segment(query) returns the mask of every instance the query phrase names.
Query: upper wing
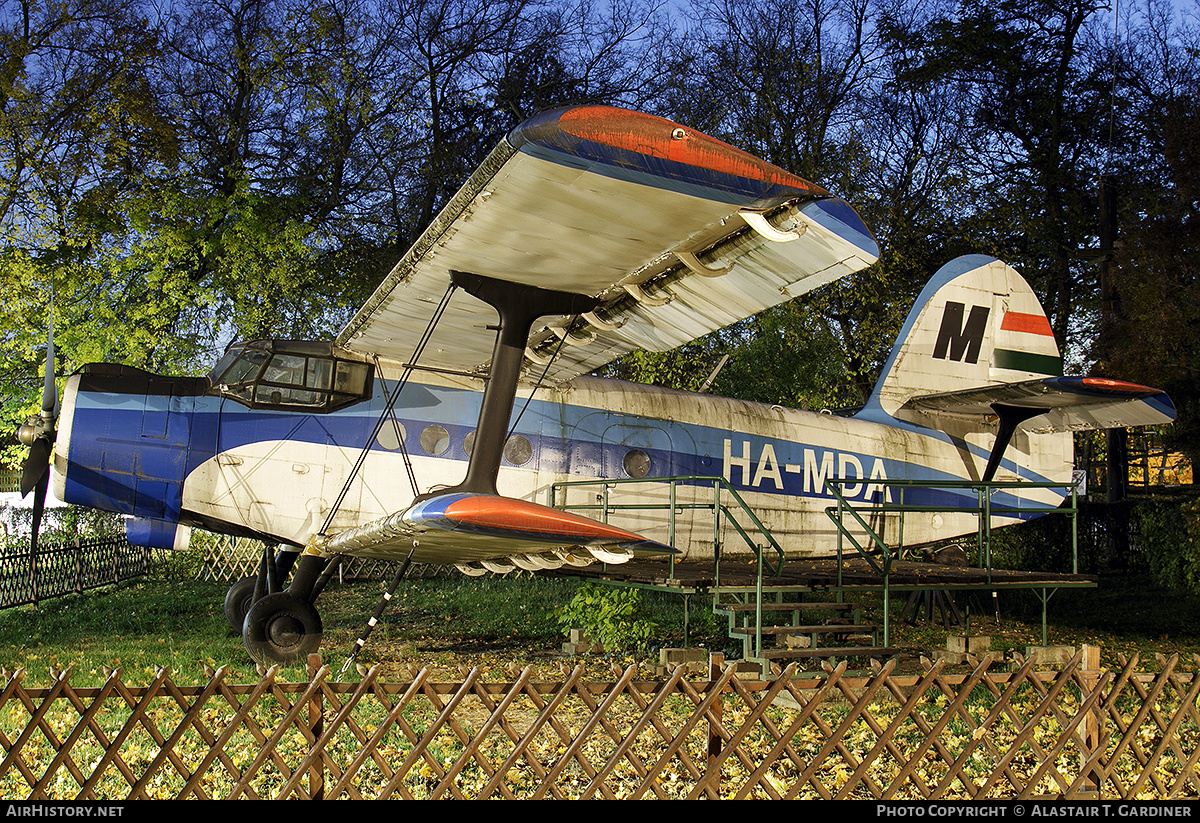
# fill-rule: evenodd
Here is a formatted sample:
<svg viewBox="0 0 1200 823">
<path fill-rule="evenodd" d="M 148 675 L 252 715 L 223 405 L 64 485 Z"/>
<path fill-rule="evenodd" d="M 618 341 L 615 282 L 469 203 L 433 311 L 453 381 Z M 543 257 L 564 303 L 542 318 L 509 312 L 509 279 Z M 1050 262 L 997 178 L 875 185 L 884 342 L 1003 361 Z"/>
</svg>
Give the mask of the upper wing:
<svg viewBox="0 0 1200 823">
<path fill-rule="evenodd" d="M 547 318 L 533 330 L 527 355 L 539 372 L 558 351 L 546 378 L 554 383 L 588 372 L 638 347 L 663 352 L 874 263 L 879 250 L 870 232 L 849 206 L 812 184 L 719 141 L 655 116 L 598 106 L 582 106 L 547 113 L 528 120 L 497 147 L 405 255 L 337 339 L 339 346 L 407 363 L 424 334 L 432 312 L 447 289 L 450 271 L 461 271 L 599 298 L 599 307 L 570 326 L 572 318 Z M 483 371 L 491 354 L 492 335 L 478 333 L 496 321 L 493 309 L 461 293 L 452 299 L 421 357 L 421 366 L 469 372 Z"/>
</svg>

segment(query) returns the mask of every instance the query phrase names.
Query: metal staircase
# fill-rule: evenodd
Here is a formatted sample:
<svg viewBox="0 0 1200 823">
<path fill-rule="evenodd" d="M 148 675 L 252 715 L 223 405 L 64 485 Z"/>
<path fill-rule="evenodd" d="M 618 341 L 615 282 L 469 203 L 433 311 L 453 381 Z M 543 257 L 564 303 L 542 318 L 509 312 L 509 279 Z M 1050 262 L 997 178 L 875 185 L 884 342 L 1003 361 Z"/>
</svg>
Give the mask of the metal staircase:
<svg viewBox="0 0 1200 823">
<path fill-rule="evenodd" d="M 1061 512 L 1072 518 L 1072 543 L 1077 543 L 1077 489 L 1071 484 L 1039 484 L 1026 481 L 961 482 L 879 481 L 895 492 L 897 502 L 851 503 L 842 492 L 842 485 L 859 481 L 827 479 L 826 490 L 833 498 L 826 512 L 839 534 L 835 582 L 819 591 L 807 585 L 778 586 L 769 582 L 780 577 L 786 558 L 778 542 L 729 482 L 715 475 L 617 480 L 567 481 L 551 484 L 548 504 L 563 509 L 580 510 L 607 523 L 610 516 L 626 511 L 656 509 L 667 512 L 668 542 L 675 545 L 676 516 L 688 510 L 707 510 L 713 517 L 713 584 L 703 591 L 712 598 L 714 613 L 726 617 L 729 637 L 742 640 L 744 659 L 761 663 L 765 671 L 771 660 L 891 655 L 889 619 L 893 563 L 904 555 L 904 515 L 935 512 L 967 512 L 978 517 L 978 568 L 985 569 L 989 585 L 992 578 L 990 539 L 992 517 L 1008 513 L 993 500 L 993 492 L 1020 487 L 1062 488 L 1069 502 L 1057 507 L 1022 507 L 1022 514 Z M 842 581 L 843 555 L 859 557 L 879 580 L 869 587 L 883 594 L 883 626 L 863 624 L 860 609 L 844 601 L 848 587 Z M 721 523 L 729 523 L 758 559 L 753 585 L 732 583 L 733 574 L 721 579 Z M 905 491 L 931 488 L 954 491 L 971 502 L 956 506 L 922 506 L 906 502 Z M 636 503 L 621 502 L 614 491 L 628 484 L 657 485 L 661 503 L 639 495 Z M 596 489 L 583 503 L 568 504 L 566 490 L 580 487 Z M 885 522 L 888 513 L 899 527 L 888 540 L 872 523 Z M 1045 603 L 1049 587 L 1038 583 L 1043 589 L 1043 632 L 1045 636 Z M 711 498 L 695 493 L 695 487 L 710 487 Z M 693 487 L 689 494 L 676 494 L 680 483 Z M 833 598 L 831 603 L 811 599 L 817 595 Z M 808 646 L 787 639 L 806 637 Z M 882 500 L 891 500 L 891 491 Z"/>
<path fill-rule="evenodd" d="M 668 542 L 675 543 L 676 516 L 686 509 L 712 511 L 714 522 L 713 543 L 715 585 L 709 590 L 715 614 L 726 617 L 728 637 L 742 642 L 744 660 L 761 663 L 765 672 L 771 660 L 893 655 L 895 650 L 879 643 L 880 627 L 863 623 L 861 608 L 846 602 L 801 601 L 796 598 L 812 594 L 806 587 L 764 585 L 764 579 L 778 576 L 786 560 L 782 547 L 742 497 L 722 476 L 684 476 L 634 480 L 566 481 L 553 484 L 549 490 L 549 506 L 579 511 L 608 523 L 611 516 L 624 512 L 657 509 L 668 512 Z M 756 586 L 750 587 L 721 581 L 721 522 L 729 523 L 757 558 Z M 623 502 L 612 492 L 622 486 L 651 483 L 667 485 L 666 503 L 647 502 L 644 497 L 633 503 Z M 676 492 L 678 484 L 712 487 L 712 499 L 700 502 L 683 502 Z M 588 487 L 599 490 L 584 503 L 567 504 L 566 491 Z M 688 500 L 697 501 L 700 496 L 686 495 Z"/>
</svg>

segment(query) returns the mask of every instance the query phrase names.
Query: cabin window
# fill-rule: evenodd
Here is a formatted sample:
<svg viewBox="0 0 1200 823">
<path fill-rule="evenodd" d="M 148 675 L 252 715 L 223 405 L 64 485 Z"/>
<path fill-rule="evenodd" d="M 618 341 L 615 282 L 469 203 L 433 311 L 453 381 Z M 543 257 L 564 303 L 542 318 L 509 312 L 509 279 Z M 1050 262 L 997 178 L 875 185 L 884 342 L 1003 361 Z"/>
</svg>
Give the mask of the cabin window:
<svg viewBox="0 0 1200 823">
<path fill-rule="evenodd" d="M 638 479 L 646 477 L 649 472 L 651 464 L 649 455 L 644 451 L 640 449 L 633 449 L 626 453 L 623 460 L 623 468 L 629 477 Z"/>
<path fill-rule="evenodd" d="M 514 435 L 506 441 L 503 452 L 506 459 L 513 465 L 522 465 L 528 462 L 532 457 L 533 450 L 532 445 L 528 438 L 522 435 Z"/>
<path fill-rule="evenodd" d="M 305 410 L 317 413 L 328 412 L 370 399 L 373 369 L 369 363 L 341 351 L 335 352 L 331 343 L 294 341 L 255 341 L 232 345 L 210 375 L 213 392 L 236 400 L 254 408 Z"/>
<path fill-rule="evenodd" d="M 420 436 L 420 443 L 422 450 L 431 455 L 440 455 L 448 449 L 450 440 L 447 430 L 439 425 L 428 425 L 422 432 Z"/>
<path fill-rule="evenodd" d="M 402 424 L 392 420 L 385 421 L 376 438 L 377 444 L 385 450 L 394 451 L 399 450 L 406 436 L 406 432 Z"/>
</svg>

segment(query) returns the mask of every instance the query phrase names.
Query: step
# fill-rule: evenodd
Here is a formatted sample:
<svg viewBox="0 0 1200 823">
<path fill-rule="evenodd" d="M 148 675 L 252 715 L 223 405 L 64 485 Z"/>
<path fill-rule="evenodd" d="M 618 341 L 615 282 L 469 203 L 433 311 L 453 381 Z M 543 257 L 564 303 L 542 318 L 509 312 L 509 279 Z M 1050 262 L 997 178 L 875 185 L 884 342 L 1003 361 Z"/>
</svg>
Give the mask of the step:
<svg viewBox="0 0 1200 823">
<path fill-rule="evenodd" d="M 795 603 L 761 603 L 762 612 L 822 611 L 849 611 L 856 608 L 855 604 L 847 603 L 832 603 L 799 602 Z M 756 612 L 761 606 L 752 603 L 746 604 L 721 604 L 715 607 L 717 610 L 740 613 L 751 612 Z"/>
<path fill-rule="evenodd" d="M 761 651 L 763 657 L 769 659 L 800 659 L 846 657 L 890 657 L 900 654 L 900 649 L 891 647 L 869 646 L 854 646 L 850 647 L 818 647 L 799 649 L 770 649 Z"/>
<path fill-rule="evenodd" d="M 809 634 L 870 634 L 877 630 L 877 626 L 862 624 L 823 624 L 807 626 L 763 626 L 760 632 L 764 635 Z M 736 636 L 753 635 L 757 630 L 752 626 L 739 626 L 729 628 L 729 633 Z"/>
</svg>

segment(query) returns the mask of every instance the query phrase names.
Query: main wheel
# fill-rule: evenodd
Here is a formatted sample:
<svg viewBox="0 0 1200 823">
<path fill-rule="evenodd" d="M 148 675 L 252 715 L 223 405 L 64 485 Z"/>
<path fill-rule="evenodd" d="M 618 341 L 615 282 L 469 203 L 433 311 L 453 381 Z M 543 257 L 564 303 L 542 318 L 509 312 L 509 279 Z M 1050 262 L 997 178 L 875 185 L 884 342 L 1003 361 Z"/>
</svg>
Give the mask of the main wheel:
<svg viewBox="0 0 1200 823">
<path fill-rule="evenodd" d="M 257 581 L 256 577 L 252 576 L 238 580 L 227 592 L 224 603 L 224 612 L 228 623 L 235 632 L 242 632 L 246 615 L 253 603 L 253 599 Z"/>
<path fill-rule="evenodd" d="M 320 616 L 312 605 L 286 592 L 280 592 L 263 597 L 252 605 L 246 615 L 242 631 L 245 648 L 253 660 L 264 665 L 289 664 L 319 650 L 323 631 Z"/>
</svg>

